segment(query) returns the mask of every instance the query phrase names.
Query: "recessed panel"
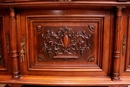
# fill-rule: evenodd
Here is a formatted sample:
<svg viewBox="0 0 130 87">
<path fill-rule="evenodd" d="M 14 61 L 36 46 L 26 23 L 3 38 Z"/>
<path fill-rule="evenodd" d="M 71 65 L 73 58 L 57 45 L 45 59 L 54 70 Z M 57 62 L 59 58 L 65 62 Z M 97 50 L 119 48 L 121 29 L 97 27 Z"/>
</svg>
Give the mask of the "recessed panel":
<svg viewBox="0 0 130 87">
<path fill-rule="evenodd" d="M 102 68 L 100 64 L 102 61 L 102 52 L 103 46 L 102 48 L 103 30 L 103 17 L 96 17 L 96 19 L 92 18 L 88 16 L 80 17 L 82 16 L 73 16 L 73 18 L 69 18 L 69 16 L 66 16 L 66 18 L 59 17 L 53 16 L 54 17 L 51 16 L 50 18 L 40 17 L 28 17 L 28 30 L 27 28 L 28 36 L 27 34 L 28 38 L 29 56 L 29 63 L 30 65 L 29 69 L 31 70 L 40 69 L 54 69 L 56 70 L 61 69 L 64 71 L 66 71 L 68 69 L 73 69 L 73 70 L 78 68 L 80 72 L 80 69 L 85 69 L 89 71 L 92 69 L 94 69 L 97 71 L 102 71 Z"/>
</svg>

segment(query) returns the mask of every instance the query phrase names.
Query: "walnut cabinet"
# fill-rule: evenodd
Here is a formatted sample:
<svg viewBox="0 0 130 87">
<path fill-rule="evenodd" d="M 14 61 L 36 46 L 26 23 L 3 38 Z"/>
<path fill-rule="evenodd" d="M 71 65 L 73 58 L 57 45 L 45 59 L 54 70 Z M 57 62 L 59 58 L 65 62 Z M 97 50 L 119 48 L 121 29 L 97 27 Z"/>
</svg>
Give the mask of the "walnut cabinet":
<svg viewBox="0 0 130 87">
<path fill-rule="evenodd" d="M 8 84 L 5 87 L 20 87 L 25 85 L 46 86 L 106 86 L 113 87 L 115 86 L 120 87 L 124 87 L 130 85 L 130 33 L 130 0 L 101 0 L 97 1 L 93 0 L 2 0 L 0 3 L 0 83 Z"/>
</svg>

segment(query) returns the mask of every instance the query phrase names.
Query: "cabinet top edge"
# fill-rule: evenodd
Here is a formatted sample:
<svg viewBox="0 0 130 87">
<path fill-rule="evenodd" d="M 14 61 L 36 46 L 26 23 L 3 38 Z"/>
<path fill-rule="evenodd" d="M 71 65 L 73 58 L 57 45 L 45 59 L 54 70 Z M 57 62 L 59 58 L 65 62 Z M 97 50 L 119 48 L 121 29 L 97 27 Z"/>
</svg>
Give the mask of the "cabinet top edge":
<svg viewBox="0 0 130 87">
<path fill-rule="evenodd" d="M 110 6 L 108 7 L 113 7 L 118 6 L 116 7 L 121 6 L 128 6 L 129 7 L 130 6 L 130 2 L 115 2 L 101 1 L 96 2 L 98 1 L 73 1 L 71 2 L 22 2 L 8 3 L 0 3 L 0 7 L 4 7 L 8 8 L 13 7 L 23 7 L 21 8 L 26 7 L 56 7 L 54 6 L 59 7 L 70 7 L 71 9 L 71 6 L 74 7 L 72 6 L 81 7 L 79 6 L 84 7 L 93 6 L 97 7 L 101 6 L 100 7 L 108 6 L 106 7 Z"/>
</svg>

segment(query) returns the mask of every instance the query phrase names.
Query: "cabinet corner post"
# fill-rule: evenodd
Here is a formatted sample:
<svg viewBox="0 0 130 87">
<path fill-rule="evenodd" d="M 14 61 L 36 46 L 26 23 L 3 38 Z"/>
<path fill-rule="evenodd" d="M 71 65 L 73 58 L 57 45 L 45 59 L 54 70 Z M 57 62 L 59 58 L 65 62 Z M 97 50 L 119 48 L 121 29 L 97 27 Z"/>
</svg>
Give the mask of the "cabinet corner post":
<svg viewBox="0 0 130 87">
<path fill-rule="evenodd" d="M 11 43 L 10 41 L 11 48 L 10 46 L 11 51 L 11 55 L 13 67 L 12 74 L 12 78 L 17 79 L 20 77 L 19 75 L 19 71 L 18 60 L 18 56 L 19 58 L 18 53 L 18 49 L 17 45 L 18 47 L 17 40 L 17 35 L 16 22 L 16 18 L 15 9 L 14 8 L 10 8 L 10 37 Z"/>
</svg>

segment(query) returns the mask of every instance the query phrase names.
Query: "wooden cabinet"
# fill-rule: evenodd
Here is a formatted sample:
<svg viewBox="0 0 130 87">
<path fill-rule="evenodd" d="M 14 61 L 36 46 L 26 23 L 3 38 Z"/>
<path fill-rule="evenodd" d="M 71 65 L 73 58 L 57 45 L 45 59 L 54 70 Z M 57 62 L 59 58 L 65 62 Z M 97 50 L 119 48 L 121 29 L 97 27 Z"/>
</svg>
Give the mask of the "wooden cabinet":
<svg viewBox="0 0 130 87">
<path fill-rule="evenodd" d="M 51 1 L 45 0 L 7 0 L 0 4 L 0 60 L 0 83 L 4 83 L 11 87 L 19 87 L 23 85 L 27 85 L 56 86 L 96 86 L 122 87 L 126 86 L 130 84 L 130 59 L 129 55 L 130 27 L 130 13 L 129 8 L 130 2 L 121 2 L 124 0 L 116 1 L 117 0 L 102 1 L 100 0 L 99 2 L 91 0 L 85 1 L 81 0 L 69 1 L 62 1 L 49 0 Z"/>
<path fill-rule="evenodd" d="M 91 11 L 87 10 L 44 10 L 44 12 L 41 10 L 32 11 L 32 10 L 21 11 L 22 18 L 21 16 L 21 25 L 20 30 L 23 30 L 21 35 L 21 39 L 25 44 L 23 48 L 25 47 L 26 56 L 24 58 L 23 62 L 24 62 L 22 67 L 27 67 L 22 70 L 24 74 L 33 74 L 37 73 L 37 75 L 52 75 L 56 74 L 61 75 L 75 75 L 82 76 L 80 75 L 86 76 L 91 75 L 95 75 L 95 71 L 99 76 L 105 76 L 110 75 L 110 71 L 111 59 L 111 55 L 112 50 L 110 49 L 112 45 L 111 41 L 112 39 L 111 35 L 112 31 L 110 27 L 110 11 L 99 11 L 95 10 Z M 71 73 L 69 72 L 67 71 L 71 71 Z M 102 51 L 105 50 L 107 51 Z M 39 71 L 41 72 L 36 72 Z"/>
</svg>

